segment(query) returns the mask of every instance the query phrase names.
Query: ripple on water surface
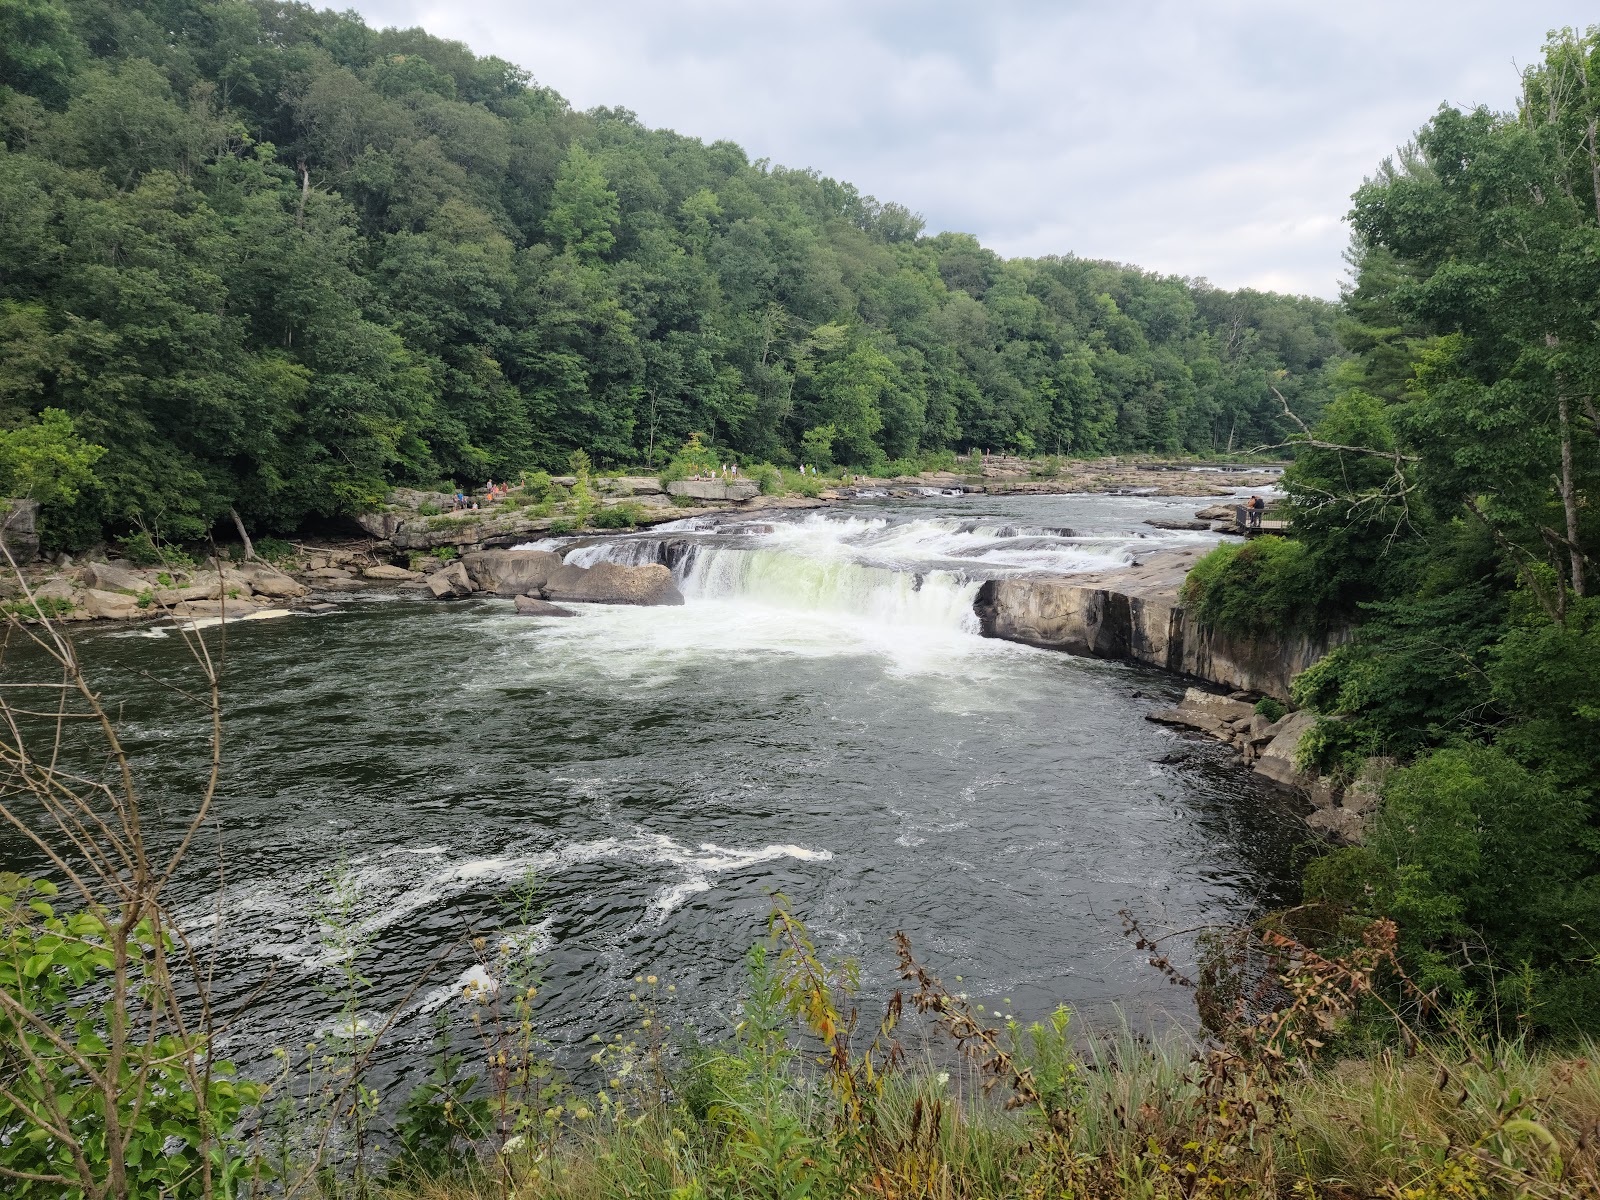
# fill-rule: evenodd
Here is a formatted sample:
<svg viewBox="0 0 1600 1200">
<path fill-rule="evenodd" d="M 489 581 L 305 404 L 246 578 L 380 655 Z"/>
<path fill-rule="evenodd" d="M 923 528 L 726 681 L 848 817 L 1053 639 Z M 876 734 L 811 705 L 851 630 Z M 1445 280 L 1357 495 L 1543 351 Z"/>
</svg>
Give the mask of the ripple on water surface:
<svg viewBox="0 0 1600 1200">
<path fill-rule="evenodd" d="M 270 968 L 273 983 L 231 1035 L 230 1052 L 249 1061 L 274 1042 L 297 1045 L 332 1017 L 318 989 L 337 967 L 316 915 L 332 906 L 331 875 L 348 880 L 354 929 L 369 946 L 374 1013 L 408 996 L 404 1038 L 424 1037 L 428 1018 L 477 978 L 464 934 L 515 935 L 547 961 L 544 1018 L 556 1039 L 622 1028 L 633 975 L 649 972 L 674 983 L 689 1017 L 714 1027 L 736 994 L 741 952 L 762 933 L 771 891 L 785 892 L 830 950 L 861 955 L 871 992 L 892 982 L 888 937 L 897 929 L 975 995 L 1012 997 L 1017 1012 L 1038 1013 L 1061 999 L 1091 1007 L 1121 1002 L 1141 1011 L 1182 1004 L 1121 937 L 1118 910 L 1131 909 L 1154 928 L 1226 918 L 1283 895 L 1291 854 L 1304 835 L 1293 816 L 1205 745 L 1170 765 L 1182 737 L 1141 719 L 1180 688 L 1157 674 L 984 640 L 962 619 L 883 600 L 788 604 L 774 566 L 759 587 L 721 595 L 707 588 L 679 609 L 584 608 L 575 619 L 514 618 L 507 602 L 353 604 L 333 615 L 236 627 L 228 632 L 227 781 L 218 812 L 228 880 L 217 906 L 199 854 L 184 900 L 190 925 L 214 935 L 228 992 L 243 997 Z M 132 750 L 169 781 L 201 765 L 201 749 L 136 672 L 180 669 L 180 641 L 87 636 L 84 644 L 109 693 L 125 701 Z M 1031 526 L 1093 522 L 1055 502 Z M 811 536 L 782 532 L 766 550 Z"/>
</svg>

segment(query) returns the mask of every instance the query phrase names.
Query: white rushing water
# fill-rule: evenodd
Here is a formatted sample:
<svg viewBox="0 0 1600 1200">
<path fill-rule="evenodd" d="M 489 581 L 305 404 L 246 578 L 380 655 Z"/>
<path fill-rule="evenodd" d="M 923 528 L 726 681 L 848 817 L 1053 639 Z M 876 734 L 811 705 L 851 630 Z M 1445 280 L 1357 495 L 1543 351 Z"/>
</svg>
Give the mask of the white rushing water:
<svg viewBox="0 0 1600 1200">
<path fill-rule="evenodd" d="M 904 632 L 917 629 L 972 636 L 980 632 L 973 605 L 984 578 L 1023 572 L 1075 574 L 1121 567 L 1132 561 L 1131 538 L 1079 538 L 1071 530 L 1013 524 L 999 520 L 947 518 L 897 520 L 886 517 L 812 513 L 797 519 L 718 526 L 693 519 L 662 526 L 648 535 L 607 540 L 566 551 L 566 562 L 587 567 L 604 561 L 632 566 L 661 560 L 663 540 L 690 533 L 699 538 L 676 557 L 675 577 L 689 602 L 735 602 L 745 609 L 744 622 L 760 623 L 760 610 L 780 610 L 809 617 L 828 616 L 896 632 L 885 644 L 905 644 Z M 560 552 L 562 543 L 548 540 L 531 545 Z"/>
</svg>

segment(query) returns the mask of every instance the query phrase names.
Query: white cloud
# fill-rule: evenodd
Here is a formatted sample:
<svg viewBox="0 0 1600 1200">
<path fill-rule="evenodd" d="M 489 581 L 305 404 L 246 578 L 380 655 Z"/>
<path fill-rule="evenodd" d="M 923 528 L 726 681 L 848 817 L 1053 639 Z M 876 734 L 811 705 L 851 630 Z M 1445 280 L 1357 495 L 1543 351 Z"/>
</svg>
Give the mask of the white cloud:
<svg viewBox="0 0 1600 1200">
<path fill-rule="evenodd" d="M 1257 286 L 1334 296 L 1343 272 L 1344 216 L 1354 187 L 1443 102 L 1508 106 L 1517 84 L 1515 66 L 1537 60 L 1546 29 L 1584 21 L 1578 6 L 1553 0 L 1308 3 L 1304 0 L 1138 0 L 1114 4 L 1039 0 L 824 0 L 776 6 L 733 0 L 587 0 L 582 4 L 485 0 L 447 5 L 431 0 L 356 0 L 355 7 L 373 24 L 417 25 L 522 65 L 580 108 L 621 105 L 648 123 L 711 141 L 731 137 L 753 156 L 818 170 L 926 214 L 931 228 L 967 230 L 1006 255 L 1076 253 L 1209 278 L 1220 286 Z"/>
</svg>

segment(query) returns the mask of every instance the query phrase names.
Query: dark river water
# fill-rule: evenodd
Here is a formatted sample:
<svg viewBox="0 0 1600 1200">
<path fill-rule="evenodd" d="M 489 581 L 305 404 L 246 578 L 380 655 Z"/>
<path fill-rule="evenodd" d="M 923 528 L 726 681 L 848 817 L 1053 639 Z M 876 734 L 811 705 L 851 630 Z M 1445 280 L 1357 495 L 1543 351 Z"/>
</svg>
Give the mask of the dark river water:
<svg viewBox="0 0 1600 1200">
<path fill-rule="evenodd" d="M 1148 967 L 1120 931 L 1123 908 L 1154 929 L 1230 920 L 1288 897 L 1294 859 L 1308 837 L 1292 811 L 1223 752 L 1143 719 L 1183 689 L 1159 673 L 982 639 L 971 617 L 971 598 L 984 574 L 1103 568 L 1147 548 L 1213 537 L 1155 532 L 1143 518 L 1190 514 L 1202 502 L 1097 496 L 890 502 L 791 516 L 708 546 L 678 567 L 688 603 L 680 608 L 586 607 L 574 620 L 517 618 L 504 600 L 441 603 L 378 591 L 348 593 L 334 612 L 229 626 L 226 639 L 226 778 L 216 817 L 178 893 L 187 926 L 216 949 L 222 1007 L 270 981 L 225 1038 L 234 1058 L 257 1063 L 273 1045 L 300 1046 L 333 1018 L 338 959 L 320 914 L 341 905 L 371 987 L 360 1004 L 368 1023 L 400 1011 L 387 1060 L 425 1070 L 415 1048 L 479 972 L 467 936 L 515 936 L 544 962 L 543 1030 L 557 1046 L 624 1027 L 636 974 L 671 982 L 678 1017 L 718 1034 L 737 995 L 742 953 L 762 934 L 774 891 L 785 893 L 827 952 L 858 957 L 869 996 L 893 987 L 891 934 L 902 929 L 939 972 L 994 1009 L 1032 1017 L 1063 1001 L 1100 1014 L 1119 1004 L 1139 1021 L 1186 1014 L 1189 1000 Z M 143 672 L 181 679 L 186 652 L 180 637 L 94 630 L 78 638 L 98 681 L 121 704 L 127 741 L 175 816 L 205 746 Z M 638 560 L 646 551 L 615 541 L 575 555 Z M 519 908 L 517 893 L 536 882 L 538 910 Z"/>
</svg>

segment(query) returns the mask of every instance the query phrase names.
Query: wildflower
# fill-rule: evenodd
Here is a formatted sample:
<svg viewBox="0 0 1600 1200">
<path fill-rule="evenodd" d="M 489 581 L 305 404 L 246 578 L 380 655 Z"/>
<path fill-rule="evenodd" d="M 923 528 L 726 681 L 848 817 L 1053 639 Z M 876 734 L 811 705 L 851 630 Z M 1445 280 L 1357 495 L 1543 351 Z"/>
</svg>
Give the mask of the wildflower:
<svg viewBox="0 0 1600 1200">
<path fill-rule="evenodd" d="M 654 986 L 658 981 L 657 976 L 652 974 L 646 977 L 646 982 L 650 985 Z"/>
</svg>

